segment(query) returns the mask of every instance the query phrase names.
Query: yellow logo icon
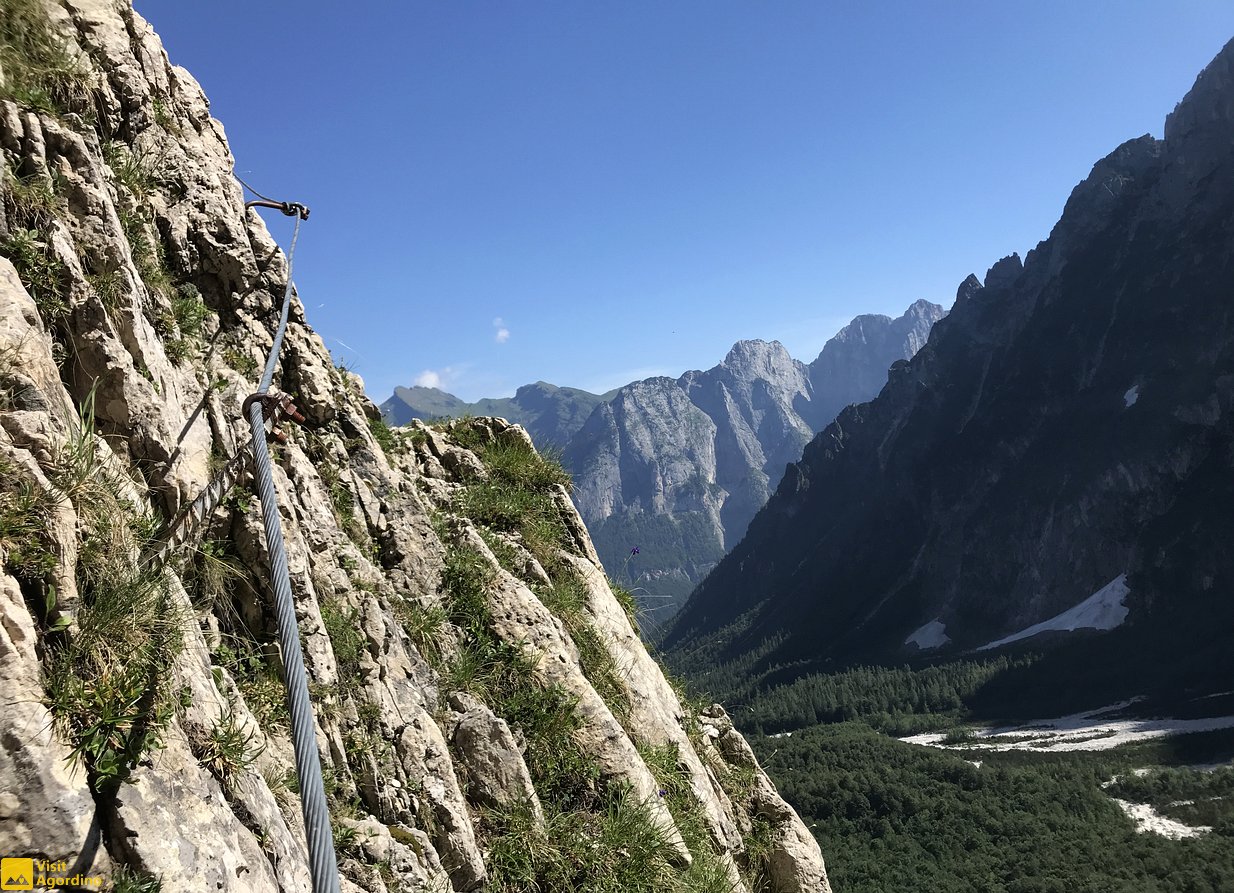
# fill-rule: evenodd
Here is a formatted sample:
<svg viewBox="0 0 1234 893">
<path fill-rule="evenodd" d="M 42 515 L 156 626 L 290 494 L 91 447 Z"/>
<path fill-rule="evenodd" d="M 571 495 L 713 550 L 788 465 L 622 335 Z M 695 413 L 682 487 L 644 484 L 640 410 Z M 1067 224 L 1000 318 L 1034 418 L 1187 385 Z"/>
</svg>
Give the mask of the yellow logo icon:
<svg viewBox="0 0 1234 893">
<path fill-rule="evenodd" d="M 0 862 L 0 890 L 6 891 L 15 890 L 33 890 L 35 876 L 33 858 L 3 858 Z"/>
</svg>

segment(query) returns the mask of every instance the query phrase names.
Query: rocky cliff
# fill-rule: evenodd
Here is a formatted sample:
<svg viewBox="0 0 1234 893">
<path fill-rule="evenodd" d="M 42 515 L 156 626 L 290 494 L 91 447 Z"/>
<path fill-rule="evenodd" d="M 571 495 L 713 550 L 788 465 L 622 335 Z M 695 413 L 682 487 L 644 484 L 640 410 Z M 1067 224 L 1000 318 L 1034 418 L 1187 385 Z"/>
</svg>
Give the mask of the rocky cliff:
<svg viewBox="0 0 1234 893">
<path fill-rule="evenodd" d="M 913 356 L 944 311 L 937 305 L 918 300 L 898 320 L 879 315 L 861 315 L 828 342 L 816 360 L 808 365 L 793 359 L 779 342 L 739 341 L 720 364 L 707 371 L 689 371 L 678 379 L 656 378 L 628 385 L 597 407 L 566 447 L 563 459 L 576 478 L 575 501 L 610 572 L 637 585 L 650 621 L 668 619 L 693 587 L 744 534 L 749 523 L 778 484 L 786 466 L 799 458 L 804 445 L 847 404 L 868 399 L 881 390 L 890 364 Z M 626 561 L 635 546 L 640 555 Z"/>
<path fill-rule="evenodd" d="M 1227 45 L 1166 122 L 1163 141 L 1146 136 L 1128 142 L 1100 161 L 1071 195 L 1052 234 L 1023 260 L 1013 255 L 960 285 L 955 307 L 913 359 L 894 365 L 888 384 L 874 401 L 847 409 L 810 444 L 741 542 L 693 595 L 668 639 L 670 647 L 741 662 L 755 672 L 792 663 L 797 669 L 961 651 L 990 644 L 1042 642 L 1037 632 L 1062 640 L 1126 621 L 1104 640 L 1086 639 L 1076 676 L 1123 674 L 1132 686 L 1194 670 L 1181 684 L 1210 684 L 1229 659 L 1219 631 L 1230 629 L 1234 563 L 1221 543 L 1234 529 L 1230 497 L 1234 448 L 1234 323 L 1230 299 L 1234 261 L 1234 46 Z"/>
<path fill-rule="evenodd" d="M 309 879 L 273 622 L 263 529 L 246 479 L 163 570 L 145 560 L 170 521 L 248 441 L 240 414 L 272 338 L 288 265 L 262 221 L 245 207 L 222 128 L 190 74 L 170 64 L 154 31 L 126 3 L 109 0 L 0 0 L 0 140 L 3 180 L 0 256 L 0 668 L 7 709 L 0 714 L 0 852 L 68 862 L 68 874 L 103 875 L 119 890 L 308 891 Z M 354 377 L 335 368 L 296 300 L 276 380 L 308 418 L 272 456 L 344 890 L 829 890 L 817 844 L 774 789 L 721 709 L 684 702 L 648 655 L 602 570 L 558 468 L 539 458 L 523 428 L 484 419 L 437 428 L 388 429 Z"/>
</svg>

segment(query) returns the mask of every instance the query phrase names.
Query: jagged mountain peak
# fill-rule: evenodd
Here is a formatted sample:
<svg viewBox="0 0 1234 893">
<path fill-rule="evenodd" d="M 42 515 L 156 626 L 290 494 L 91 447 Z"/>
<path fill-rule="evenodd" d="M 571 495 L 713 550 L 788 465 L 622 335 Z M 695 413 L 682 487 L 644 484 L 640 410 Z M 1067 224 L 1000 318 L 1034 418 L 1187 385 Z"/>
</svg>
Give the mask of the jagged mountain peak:
<svg viewBox="0 0 1234 893">
<path fill-rule="evenodd" d="M 974 274 L 970 274 L 958 285 L 955 302 L 957 306 L 971 298 L 983 288 L 983 282 Z"/>
<path fill-rule="evenodd" d="M 781 342 L 753 339 L 736 342 L 721 363 L 705 371 L 691 370 L 675 380 L 663 377 L 634 382 L 618 390 L 611 401 L 598 407 L 566 448 L 564 459 L 575 475 L 575 501 L 593 533 L 599 553 L 612 574 L 637 584 L 654 621 L 668 617 L 688 590 L 738 538 L 810 437 L 844 405 L 873 396 L 885 384 L 890 363 L 916 352 L 943 311 L 939 306 L 920 300 L 898 319 L 875 315 L 860 318 L 848 331 L 865 333 L 862 337 L 835 336 L 817 362 L 808 366 L 792 358 Z M 638 561 L 630 561 L 630 549 L 640 547 Z"/>
<path fill-rule="evenodd" d="M 899 337 L 902 333 L 915 329 L 919 332 L 927 333 L 934 323 L 947 314 L 944 308 L 925 299 L 919 299 L 911 304 L 900 317 L 893 318 L 884 314 L 864 314 L 856 316 L 825 344 L 815 363 L 831 350 L 835 350 L 843 345 L 853 343 L 866 343 L 875 338 Z"/>
<path fill-rule="evenodd" d="M 1014 253 L 1001 259 L 991 266 L 984 277 L 983 287 L 989 289 L 1000 289 L 1012 283 L 1023 272 L 1024 265 L 1018 253 Z"/>
<path fill-rule="evenodd" d="M 767 341 L 760 339 L 745 339 L 735 342 L 719 365 L 725 368 L 758 371 L 792 365 L 795 361 L 779 340 Z"/>
<path fill-rule="evenodd" d="M 922 298 L 911 303 L 905 312 L 905 316 L 916 319 L 927 319 L 932 323 L 938 319 L 942 308 L 938 305 L 926 299 Z"/>
</svg>

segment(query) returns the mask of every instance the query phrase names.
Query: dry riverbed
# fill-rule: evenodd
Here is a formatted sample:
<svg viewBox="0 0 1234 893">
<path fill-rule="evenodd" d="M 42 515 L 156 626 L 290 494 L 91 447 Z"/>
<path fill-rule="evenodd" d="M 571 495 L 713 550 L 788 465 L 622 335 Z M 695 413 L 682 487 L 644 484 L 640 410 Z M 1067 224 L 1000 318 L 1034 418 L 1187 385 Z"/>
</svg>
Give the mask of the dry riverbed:
<svg viewBox="0 0 1234 893">
<path fill-rule="evenodd" d="M 1165 736 L 1234 728 L 1234 715 L 1194 719 L 1154 718 L 1127 718 L 1118 716 L 1131 702 L 1123 702 L 1112 706 L 1053 719 L 1034 720 L 1018 725 L 972 729 L 970 734 L 961 736 L 954 733 L 924 733 L 900 739 L 906 742 L 949 749 L 1024 750 L 1045 752 L 1109 750 L 1123 745 Z"/>
</svg>

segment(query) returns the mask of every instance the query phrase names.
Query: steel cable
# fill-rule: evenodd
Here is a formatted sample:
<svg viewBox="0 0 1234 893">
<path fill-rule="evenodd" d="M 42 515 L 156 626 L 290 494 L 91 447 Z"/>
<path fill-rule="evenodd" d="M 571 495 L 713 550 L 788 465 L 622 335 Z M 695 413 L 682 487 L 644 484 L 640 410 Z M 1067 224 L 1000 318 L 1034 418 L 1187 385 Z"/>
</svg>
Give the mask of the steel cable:
<svg viewBox="0 0 1234 893">
<path fill-rule="evenodd" d="M 254 399 L 248 409 L 256 488 L 260 501 L 274 596 L 275 612 L 284 667 L 284 679 L 291 721 L 293 743 L 314 893 L 339 893 L 340 887 L 329 812 L 325 796 L 313 711 L 309 695 L 279 510 L 279 505 L 268 448 L 262 402 Z M 288 255 L 287 281 L 280 319 L 257 393 L 262 396 L 269 390 L 287 327 L 292 291 L 292 270 L 296 242 L 302 218 L 297 217 Z"/>
</svg>

